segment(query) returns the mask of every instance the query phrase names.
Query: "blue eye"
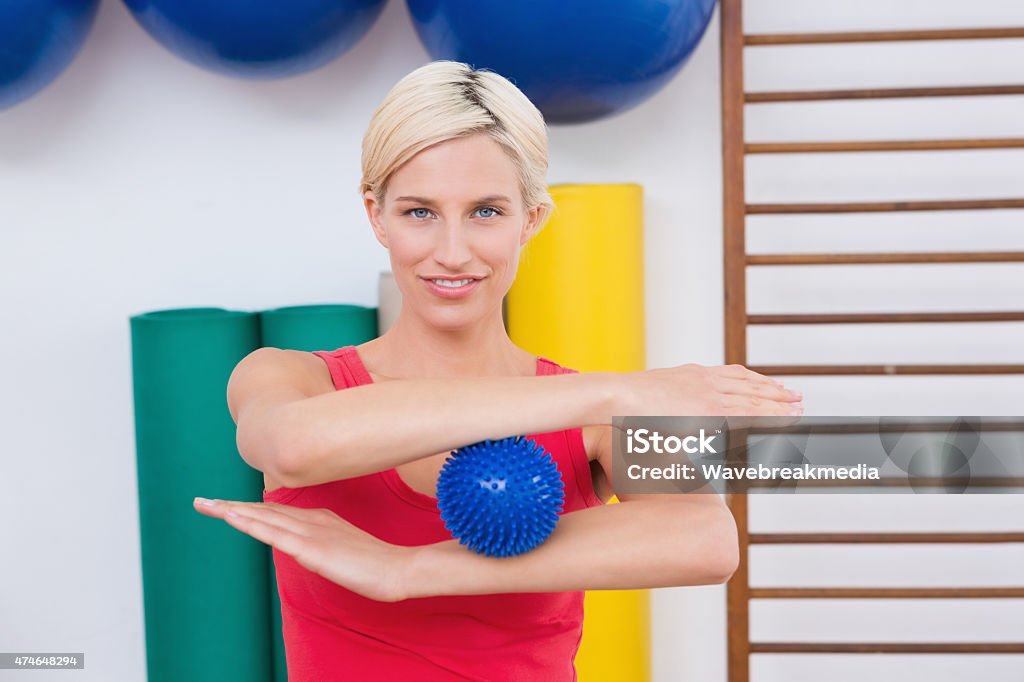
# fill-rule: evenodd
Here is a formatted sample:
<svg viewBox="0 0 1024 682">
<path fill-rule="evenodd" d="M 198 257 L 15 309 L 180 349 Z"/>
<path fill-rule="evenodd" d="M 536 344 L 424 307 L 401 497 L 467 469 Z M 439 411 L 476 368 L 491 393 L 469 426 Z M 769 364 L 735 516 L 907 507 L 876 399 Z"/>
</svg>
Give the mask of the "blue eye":
<svg viewBox="0 0 1024 682">
<path fill-rule="evenodd" d="M 430 210 L 422 207 L 417 207 L 405 211 L 403 215 L 408 215 L 418 220 L 428 219 L 432 213 Z M 488 219 L 496 217 L 503 214 L 500 210 L 491 206 L 477 208 L 477 211 L 483 218 Z M 485 214 L 481 212 L 490 212 Z"/>
</svg>

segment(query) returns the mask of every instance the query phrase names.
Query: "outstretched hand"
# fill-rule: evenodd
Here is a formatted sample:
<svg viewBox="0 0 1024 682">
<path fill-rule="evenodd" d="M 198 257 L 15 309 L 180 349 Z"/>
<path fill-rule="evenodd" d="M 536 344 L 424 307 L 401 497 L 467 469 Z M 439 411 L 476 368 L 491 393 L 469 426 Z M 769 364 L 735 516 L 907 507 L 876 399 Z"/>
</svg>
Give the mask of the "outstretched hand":
<svg viewBox="0 0 1024 682">
<path fill-rule="evenodd" d="M 383 541 L 355 526 L 328 509 L 306 509 L 269 502 L 263 503 L 222 500 L 208 500 L 196 497 L 193 508 L 205 515 L 222 519 L 235 528 L 291 556 L 304 568 L 365 597 L 379 601 L 392 602 L 407 598 L 405 572 L 416 548 L 394 545 Z"/>
<path fill-rule="evenodd" d="M 736 364 L 721 366 L 708 366 L 689 363 L 685 365 L 621 374 L 630 389 L 624 394 L 632 399 L 626 410 L 615 414 L 673 416 L 798 417 L 803 414 L 802 394 L 798 391 L 786 389 L 780 382 Z"/>
</svg>

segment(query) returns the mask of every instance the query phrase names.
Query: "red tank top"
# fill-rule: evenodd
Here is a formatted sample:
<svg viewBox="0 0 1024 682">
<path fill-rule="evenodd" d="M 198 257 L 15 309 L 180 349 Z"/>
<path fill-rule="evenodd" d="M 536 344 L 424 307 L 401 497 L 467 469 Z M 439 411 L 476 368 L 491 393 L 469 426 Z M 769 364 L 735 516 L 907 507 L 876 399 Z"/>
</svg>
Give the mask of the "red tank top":
<svg viewBox="0 0 1024 682">
<path fill-rule="evenodd" d="M 409 599 L 392 603 L 370 600 L 303 568 L 290 556 L 273 548 L 282 612 L 282 625 L 289 682 L 325 682 L 355 680 L 406 680 L 419 682 L 543 680 L 547 682 L 576 681 L 574 659 L 582 636 L 583 591 L 444 596 Z M 278 488 L 263 494 L 263 500 L 305 508 L 328 508 L 358 527 L 391 544 L 415 546 L 451 540 L 436 505 L 436 499 L 407 486 L 394 468 L 362 476 L 299 488 Z M 559 467 L 565 487 L 564 513 L 603 504 L 595 493 L 580 428 L 526 436 L 548 451 Z M 353 345 L 330 351 L 315 351 L 327 364 L 337 390 L 373 382 Z M 536 375 L 575 373 L 545 358 L 538 358 Z"/>
</svg>

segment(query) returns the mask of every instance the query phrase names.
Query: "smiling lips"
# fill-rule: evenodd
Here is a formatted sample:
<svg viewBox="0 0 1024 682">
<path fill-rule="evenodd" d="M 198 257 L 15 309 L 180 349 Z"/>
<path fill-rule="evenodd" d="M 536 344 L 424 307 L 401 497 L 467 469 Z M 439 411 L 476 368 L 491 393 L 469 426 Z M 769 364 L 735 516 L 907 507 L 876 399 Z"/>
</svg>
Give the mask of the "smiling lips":
<svg viewBox="0 0 1024 682">
<path fill-rule="evenodd" d="M 460 277 L 444 277 L 422 278 L 429 290 L 440 298 L 456 299 L 465 297 L 477 287 L 480 279 L 472 276 L 462 276 Z"/>
</svg>

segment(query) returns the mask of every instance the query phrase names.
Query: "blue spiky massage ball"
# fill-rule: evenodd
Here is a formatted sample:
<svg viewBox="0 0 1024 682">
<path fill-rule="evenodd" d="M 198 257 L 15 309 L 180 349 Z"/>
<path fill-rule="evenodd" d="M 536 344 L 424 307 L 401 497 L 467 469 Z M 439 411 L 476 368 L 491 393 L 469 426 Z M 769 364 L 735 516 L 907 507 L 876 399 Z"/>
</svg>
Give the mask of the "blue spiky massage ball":
<svg viewBox="0 0 1024 682">
<path fill-rule="evenodd" d="M 452 536 L 478 553 L 493 557 L 514 556 L 531 550 L 546 540 L 554 529 L 564 503 L 564 486 L 557 465 L 542 447 L 522 436 L 516 436 L 498 440 L 487 440 L 468 445 L 453 452 L 441 469 L 437 484 L 437 499 L 441 517 Z"/>
</svg>

